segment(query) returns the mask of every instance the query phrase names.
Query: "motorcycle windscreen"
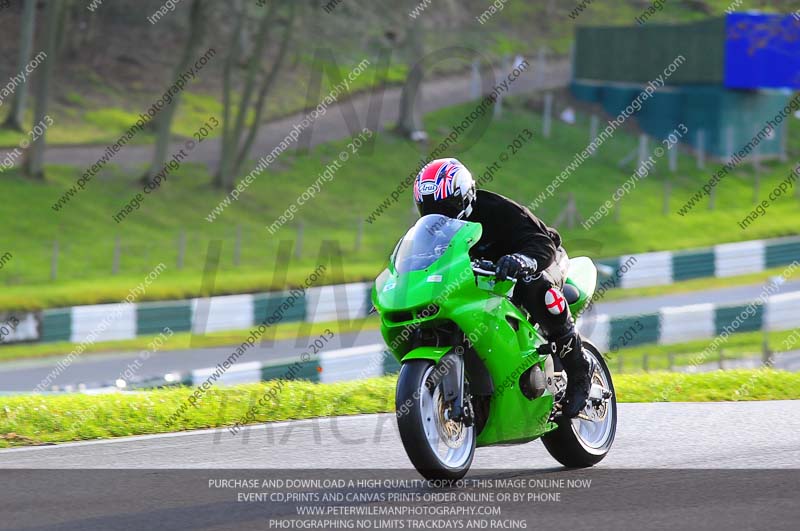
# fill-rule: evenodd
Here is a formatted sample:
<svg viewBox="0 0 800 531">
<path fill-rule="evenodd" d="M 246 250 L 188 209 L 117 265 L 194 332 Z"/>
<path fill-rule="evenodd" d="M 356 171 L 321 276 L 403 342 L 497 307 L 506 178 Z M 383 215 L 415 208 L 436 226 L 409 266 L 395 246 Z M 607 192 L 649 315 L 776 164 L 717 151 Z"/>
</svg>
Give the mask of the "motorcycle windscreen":
<svg viewBox="0 0 800 531">
<path fill-rule="evenodd" d="M 391 262 L 398 273 L 423 270 L 435 262 L 445 252 L 456 233 L 468 223 L 438 214 L 432 214 L 420 218 L 399 242 L 391 257 Z"/>
</svg>

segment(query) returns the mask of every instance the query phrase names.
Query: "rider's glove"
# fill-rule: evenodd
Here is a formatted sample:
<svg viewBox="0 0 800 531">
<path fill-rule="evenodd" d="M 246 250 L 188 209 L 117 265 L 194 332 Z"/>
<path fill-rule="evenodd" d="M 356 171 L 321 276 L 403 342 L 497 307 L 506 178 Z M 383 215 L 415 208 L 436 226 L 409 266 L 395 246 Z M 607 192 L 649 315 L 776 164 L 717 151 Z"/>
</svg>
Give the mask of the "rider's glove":
<svg viewBox="0 0 800 531">
<path fill-rule="evenodd" d="M 496 275 L 498 280 L 505 280 L 509 278 L 520 278 L 535 275 L 538 264 L 536 260 L 519 253 L 507 255 L 500 258 L 496 265 Z"/>
</svg>

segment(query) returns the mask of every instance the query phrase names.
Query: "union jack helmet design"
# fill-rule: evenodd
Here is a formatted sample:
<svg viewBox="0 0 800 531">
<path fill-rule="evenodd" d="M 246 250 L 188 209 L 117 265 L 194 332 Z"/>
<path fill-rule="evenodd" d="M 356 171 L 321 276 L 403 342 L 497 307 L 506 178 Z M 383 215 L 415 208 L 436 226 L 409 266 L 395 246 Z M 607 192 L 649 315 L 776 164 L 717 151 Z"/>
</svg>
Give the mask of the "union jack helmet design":
<svg viewBox="0 0 800 531">
<path fill-rule="evenodd" d="M 439 214 L 458 219 L 467 217 L 471 214 L 476 195 L 476 184 L 469 170 L 457 159 L 436 159 L 428 164 L 418 173 L 414 183 L 414 199 L 421 216 L 432 214 Z"/>
</svg>

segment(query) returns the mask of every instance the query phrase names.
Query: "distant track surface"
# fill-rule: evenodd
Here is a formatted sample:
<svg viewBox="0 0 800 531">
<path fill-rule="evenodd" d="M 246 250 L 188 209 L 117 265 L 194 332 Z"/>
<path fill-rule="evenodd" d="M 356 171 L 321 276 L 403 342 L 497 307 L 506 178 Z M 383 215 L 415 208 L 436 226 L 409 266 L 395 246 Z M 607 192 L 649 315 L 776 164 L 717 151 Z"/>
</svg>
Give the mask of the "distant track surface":
<svg viewBox="0 0 800 531">
<path fill-rule="evenodd" d="M 330 106 L 325 114 L 314 120 L 309 147 L 347 137 L 357 132 L 351 131 L 344 113 L 353 108 L 360 123 L 364 125 L 372 101 L 380 101 L 377 128 L 382 129 L 398 120 L 402 87 L 377 88 L 375 94 L 363 93 Z M 473 100 L 471 75 L 467 74 L 424 82 L 422 88 L 421 112 L 426 113 Z M 539 90 L 560 88 L 569 85 L 570 69 L 567 61 L 551 62 L 542 68 L 531 59 L 531 67 L 509 86 L 510 94 L 520 94 Z M 269 153 L 282 141 L 294 126 L 306 117 L 307 112 L 299 112 L 261 125 L 256 136 L 252 150 L 253 158 Z M 47 163 L 84 167 L 89 167 L 101 157 L 106 149 L 105 145 L 91 146 L 47 146 L 45 157 Z M 153 146 L 127 145 L 115 155 L 114 164 L 130 167 L 139 167 L 145 161 L 151 161 Z M 219 161 L 221 139 L 211 137 L 192 151 L 189 161 L 215 167 Z M 505 80 L 507 73 L 496 67 L 496 75 L 485 69 L 486 82 L 498 83 Z M 167 152 L 172 153 L 184 148 L 184 142 L 172 143 Z M 12 150 L 4 149 L 0 151 L 0 159 Z M 491 92 L 493 86 L 486 86 L 485 93 Z M 321 92 L 318 97 L 322 99 L 327 95 Z M 309 106 L 316 106 L 318 102 L 312 101 Z"/>
</svg>

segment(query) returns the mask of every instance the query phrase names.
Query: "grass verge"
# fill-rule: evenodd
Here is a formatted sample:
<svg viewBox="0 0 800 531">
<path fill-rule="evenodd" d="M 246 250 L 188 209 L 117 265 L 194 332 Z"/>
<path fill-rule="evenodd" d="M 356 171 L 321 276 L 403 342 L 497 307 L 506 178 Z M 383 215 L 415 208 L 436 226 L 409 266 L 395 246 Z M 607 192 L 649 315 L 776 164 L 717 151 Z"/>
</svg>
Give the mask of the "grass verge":
<svg viewBox="0 0 800 531">
<path fill-rule="evenodd" d="M 385 132 L 353 154 L 346 140 L 324 144 L 303 152 L 287 151 L 213 221 L 210 214 L 228 194 L 210 187 L 211 177 L 204 166 L 187 163 L 120 224 L 111 220 L 140 189 L 139 174 L 110 167 L 58 212 L 50 208 L 79 177 L 81 169 L 52 165 L 44 182 L 30 182 L 13 169 L 5 172 L 5 208 L 3 220 L 8 237 L 0 250 L 13 256 L 2 268 L 0 309 L 24 309 L 120 301 L 160 261 L 168 268 L 148 289 L 145 299 L 173 299 L 200 295 L 210 242 L 222 241 L 214 294 L 241 293 L 297 285 L 320 263 L 332 265 L 324 283 L 373 279 L 383 267 L 394 244 L 414 218 L 407 203 L 410 190 L 396 190 L 420 158 L 419 146 Z M 687 155 L 680 155 L 675 178 L 663 159 L 621 203 L 619 212 L 605 217 L 588 231 L 579 225 L 561 230 L 571 255 L 587 254 L 596 258 L 651 251 L 686 249 L 719 243 L 797 234 L 797 200 L 785 194 L 770 207 L 770 213 L 742 231 L 736 222 L 752 210 L 753 170 L 744 165 L 719 186 L 715 211 L 703 203 L 683 218 L 675 212 L 714 171 L 716 164 L 701 172 Z M 448 152 L 464 161 L 485 186 L 529 205 L 586 145 L 588 126 L 585 115 L 574 125 L 554 122 L 551 139 L 540 139 L 541 115 L 529 111 L 524 102 L 510 99 L 508 111 L 495 121 L 486 116 L 474 124 Z M 575 170 L 565 185 L 535 209 L 542 218 L 552 223 L 563 210 L 568 193 L 573 193 L 581 216 L 587 219 L 631 175 L 632 168 L 619 169 L 618 162 L 638 145 L 635 137 L 620 130 L 598 153 Z M 432 149 L 475 108 L 475 102 L 436 111 L 424 117 Z M 298 207 L 297 200 L 344 151 L 349 157 L 314 199 Z M 760 182 L 762 196 L 790 173 L 791 163 L 765 163 Z M 511 155 L 507 146 L 528 128 L 535 136 Z M 665 212 L 663 208 L 666 182 L 672 191 Z M 796 144 L 796 128 L 790 128 L 789 147 Z M 285 221 L 273 234 L 266 227 Z M 500 168 L 486 178 L 488 166 Z M 376 166 L 390 170 L 375 173 Z M 298 212 L 286 214 L 291 205 Z"/>
<path fill-rule="evenodd" d="M 680 281 L 667 285 L 641 287 L 621 289 L 610 289 L 599 302 L 607 302 L 637 298 L 680 294 L 701 291 L 754 285 L 763 287 L 765 283 L 773 277 L 780 275 L 786 271 L 786 266 L 779 266 L 756 273 L 752 273 L 733 277 L 709 277 Z"/>
<path fill-rule="evenodd" d="M 231 426 L 245 417 L 252 406 L 279 384 L 283 387 L 266 400 L 266 405 L 257 409 L 251 422 L 266 422 L 343 415 L 393 412 L 396 376 L 387 376 L 379 378 L 333 384 L 314 384 L 302 381 L 272 382 L 211 389 L 173 425 L 168 419 L 186 401 L 194 390 L 189 388 L 164 389 L 134 393 L 6 396 L 0 399 L 0 447 L 42 444 Z M 667 373 L 616 376 L 616 389 L 620 402 L 647 402 L 663 400 L 663 390 L 671 389 L 667 396 L 670 401 L 714 401 L 800 399 L 800 374 L 768 370 L 750 370 L 686 375 Z M 228 431 L 223 436 L 232 436 Z"/>
<path fill-rule="evenodd" d="M 718 362 L 722 353 L 723 360 L 729 360 L 761 356 L 765 339 L 771 351 L 778 353 L 796 349 L 797 339 L 789 340 L 798 334 L 796 330 L 765 332 L 760 331 L 739 333 L 730 335 L 727 340 L 719 349 L 703 354 L 706 348 L 712 343 L 713 339 L 697 340 L 683 343 L 668 345 L 649 344 L 626 348 L 606 354 L 610 368 L 617 373 L 638 373 L 656 370 L 668 370 L 670 366 L 670 356 L 675 367 Z"/>
</svg>

